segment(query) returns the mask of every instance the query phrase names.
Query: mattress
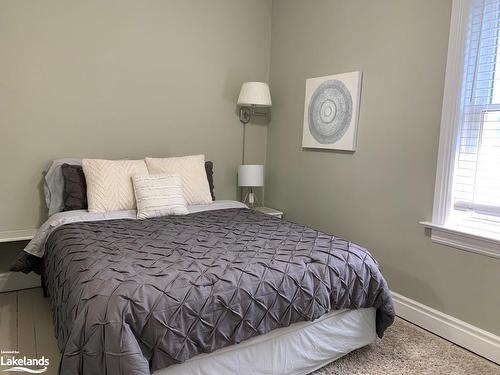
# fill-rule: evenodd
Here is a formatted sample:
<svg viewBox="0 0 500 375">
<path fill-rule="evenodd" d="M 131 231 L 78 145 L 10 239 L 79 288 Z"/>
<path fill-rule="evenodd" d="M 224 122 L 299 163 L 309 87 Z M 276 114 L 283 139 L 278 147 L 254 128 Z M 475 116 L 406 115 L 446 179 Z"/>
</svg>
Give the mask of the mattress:
<svg viewBox="0 0 500 375">
<path fill-rule="evenodd" d="M 182 364 L 174 365 L 157 371 L 152 375 L 223 375 L 246 374 L 273 375 L 303 375 L 308 374 L 347 354 L 351 351 L 372 343 L 376 339 L 375 322 L 375 316 L 376 312 L 374 308 L 353 310 L 338 310 L 325 315 L 313 322 L 300 322 L 284 328 L 280 328 L 263 335 L 250 339 L 240 344 L 221 349 L 209 354 L 200 354 Z"/>
</svg>

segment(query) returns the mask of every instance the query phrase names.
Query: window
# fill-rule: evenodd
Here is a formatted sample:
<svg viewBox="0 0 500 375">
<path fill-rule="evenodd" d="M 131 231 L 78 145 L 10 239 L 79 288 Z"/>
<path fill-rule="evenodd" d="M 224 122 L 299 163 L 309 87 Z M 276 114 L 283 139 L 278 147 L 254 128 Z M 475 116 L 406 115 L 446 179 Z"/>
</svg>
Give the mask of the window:
<svg viewBox="0 0 500 375">
<path fill-rule="evenodd" d="M 433 220 L 429 226 L 433 228 L 432 240 L 464 249 L 500 257 L 500 48 L 500 0 L 454 0 L 451 25 L 440 141 Z"/>
<path fill-rule="evenodd" d="M 465 53 L 464 75 L 462 83 L 461 113 L 457 137 L 457 153 L 452 184 L 452 204 L 449 218 L 451 225 L 480 230 L 491 231 L 493 236 L 500 231 L 500 59 L 499 55 L 500 7 L 500 0 L 474 0 L 472 4 L 469 21 Z"/>
</svg>

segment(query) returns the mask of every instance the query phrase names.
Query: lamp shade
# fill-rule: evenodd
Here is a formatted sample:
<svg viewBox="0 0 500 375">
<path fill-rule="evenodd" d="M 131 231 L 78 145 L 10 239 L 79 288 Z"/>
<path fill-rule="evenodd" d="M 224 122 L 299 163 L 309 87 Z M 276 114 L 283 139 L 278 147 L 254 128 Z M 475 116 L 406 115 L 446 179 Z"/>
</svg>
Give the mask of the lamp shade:
<svg viewBox="0 0 500 375">
<path fill-rule="evenodd" d="M 241 106 L 252 106 L 270 107 L 272 104 L 270 92 L 268 84 L 263 82 L 245 82 L 242 86 L 240 92 L 237 104 Z"/>
<path fill-rule="evenodd" d="M 238 185 L 241 187 L 259 187 L 264 186 L 264 165 L 240 165 L 238 172 Z"/>
</svg>

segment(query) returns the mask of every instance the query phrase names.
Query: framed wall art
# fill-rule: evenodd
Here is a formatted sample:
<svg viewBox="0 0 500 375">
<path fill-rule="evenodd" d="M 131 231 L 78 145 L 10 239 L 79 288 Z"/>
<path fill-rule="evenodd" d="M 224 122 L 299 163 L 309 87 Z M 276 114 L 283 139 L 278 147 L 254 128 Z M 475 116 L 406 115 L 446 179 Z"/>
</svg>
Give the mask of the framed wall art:
<svg viewBox="0 0 500 375">
<path fill-rule="evenodd" d="M 307 79 L 306 84 L 304 118 L 302 148 L 316 148 L 337 150 L 356 151 L 357 129 L 362 77 L 362 72 L 357 71 L 341 74 Z"/>
</svg>

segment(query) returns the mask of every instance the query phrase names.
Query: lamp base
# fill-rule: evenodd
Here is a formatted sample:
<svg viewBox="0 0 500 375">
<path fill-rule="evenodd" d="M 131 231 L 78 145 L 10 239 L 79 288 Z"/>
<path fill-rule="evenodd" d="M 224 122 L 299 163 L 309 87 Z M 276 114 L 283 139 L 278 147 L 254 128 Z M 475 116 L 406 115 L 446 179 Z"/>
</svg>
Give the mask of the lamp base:
<svg viewBox="0 0 500 375">
<path fill-rule="evenodd" d="M 254 191 L 253 187 L 250 187 L 246 193 L 242 202 L 251 208 L 259 207 L 260 205 L 259 201 Z"/>
<path fill-rule="evenodd" d="M 240 107 L 239 118 L 241 123 L 246 124 L 250 121 L 251 113 L 251 109 L 248 107 Z"/>
</svg>

